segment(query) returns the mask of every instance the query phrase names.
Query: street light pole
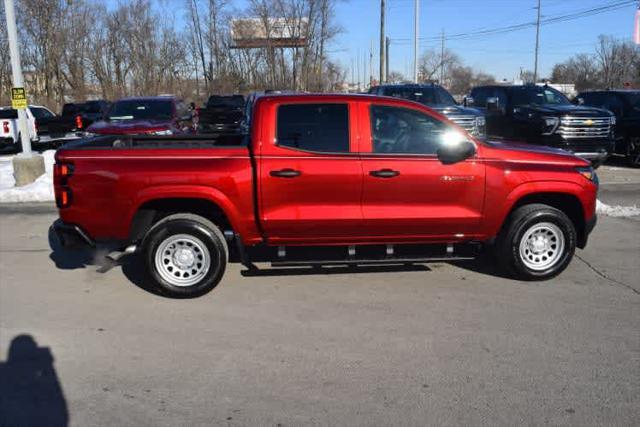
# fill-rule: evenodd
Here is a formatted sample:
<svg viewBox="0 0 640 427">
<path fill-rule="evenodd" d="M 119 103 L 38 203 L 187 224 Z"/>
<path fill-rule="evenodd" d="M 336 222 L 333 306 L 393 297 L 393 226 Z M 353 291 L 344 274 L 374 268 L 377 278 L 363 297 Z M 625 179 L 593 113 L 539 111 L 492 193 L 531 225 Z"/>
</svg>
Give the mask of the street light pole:
<svg viewBox="0 0 640 427">
<path fill-rule="evenodd" d="M 24 88 L 23 73 L 22 75 L 20 56 L 17 33 L 14 4 L 13 0 L 4 0 L 7 29 L 11 63 L 13 84 L 13 87 L 20 88 Z M 26 110 L 23 108 L 17 108 L 18 118 L 18 123 L 22 147 L 23 156 L 31 156 L 32 152 L 31 147 L 31 143 L 27 125 Z"/>
<path fill-rule="evenodd" d="M 534 72 L 533 83 L 535 84 L 537 82 L 538 70 L 538 63 L 539 41 L 540 22 L 541 10 L 541 2 L 542 1 L 538 0 L 537 11 L 536 37 L 535 53 Z"/>
<path fill-rule="evenodd" d="M 386 56 L 385 52 L 386 48 L 385 43 L 385 0 L 381 0 L 380 31 L 380 62 L 379 79 L 379 83 L 382 84 L 386 82 L 386 73 L 385 62 Z"/>
<path fill-rule="evenodd" d="M 414 13 L 415 11 L 414 22 L 414 62 L 413 79 L 414 83 L 418 83 L 418 44 L 419 22 L 419 0 L 415 0 Z"/>
</svg>

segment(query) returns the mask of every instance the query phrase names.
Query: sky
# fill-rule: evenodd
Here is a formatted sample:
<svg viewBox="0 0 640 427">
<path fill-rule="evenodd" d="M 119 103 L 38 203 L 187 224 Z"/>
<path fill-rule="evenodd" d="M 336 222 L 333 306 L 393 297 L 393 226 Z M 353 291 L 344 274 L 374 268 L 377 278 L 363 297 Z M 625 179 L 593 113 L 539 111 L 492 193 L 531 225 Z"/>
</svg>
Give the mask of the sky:
<svg viewBox="0 0 640 427">
<path fill-rule="evenodd" d="M 456 53 L 464 63 L 475 70 L 491 74 L 499 80 L 517 78 L 521 69 L 534 70 L 535 25 L 519 31 L 457 40 L 447 40 L 447 35 L 458 34 L 498 28 L 524 23 L 535 22 L 537 0 L 419 0 L 420 6 L 419 20 L 420 24 L 420 54 L 429 49 L 440 50 L 441 43 L 439 38 L 444 30 L 446 48 Z M 600 14 L 562 22 L 542 25 L 540 35 L 539 76 L 550 76 L 553 65 L 579 53 L 593 53 L 599 34 L 609 35 L 618 39 L 631 40 L 637 3 L 632 0 L 626 0 L 629 5 Z M 360 74 L 365 73 L 368 82 L 370 48 L 373 43 L 373 75 L 377 79 L 379 68 L 379 48 L 380 0 L 336 0 L 336 22 L 343 29 L 328 48 L 330 57 L 345 68 L 350 81 L 352 64 L 358 57 L 361 65 L 366 57 L 367 67 L 360 66 Z M 386 34 L 391 40 L 390 55 L 390 70 L 412 77 L 413 56 L 414 0 L 386 0 Z M 604 6 L 623 3 L 625 0 L 541 0 L 541 20 Z M 184 26 L 186 0 L 155 0 L 167 19 L 172 19 L 176 27 Z M 240 9 L 246 5 L 247 0 L 230 0 L 231 4 Z M 127 0 L 105 0 L 111 6 Z"/>
</svg>

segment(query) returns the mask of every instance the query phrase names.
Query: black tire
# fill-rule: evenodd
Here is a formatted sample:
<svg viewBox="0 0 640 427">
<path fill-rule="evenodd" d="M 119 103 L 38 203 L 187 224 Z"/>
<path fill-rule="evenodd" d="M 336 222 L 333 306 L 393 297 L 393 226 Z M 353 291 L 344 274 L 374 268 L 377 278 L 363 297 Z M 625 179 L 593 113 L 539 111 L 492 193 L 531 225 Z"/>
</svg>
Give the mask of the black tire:
<svg viewBox="0 0 640 427">
<path fill-rule="evenodd" d="M 572 222 L 562 211 L 544 204 L 529 204 L 518 208 L 511 213 L 497 239 L 495 248 L 497 260 L 508 275 L 521 280 L 544 280 L 552 278 L 563 272 L 571 261 L 575 251 L 576 243 L 576 231 Z M 529 237 L 534 227 L 540 227 L 543 241 L 549 243 L 548 247 L 541 243 L 541 248 L 535 251 L 528 243 L 534 244 L 532 239 L 523 243 L 523 239 Z M 537 262 L 542 264 L 530 267 Z M 521 251 L 521 242 L 525 248 Z M 549 234 L 544 234 L 546 228 Z M 545 266 L 546 261 L 551 264 Z M 546 241 L 543 239 L 550 236 Z"/>
<path fill-rule="evenodd" d="M 168 296 L 178 298 L 191 298 L 203 295 L 211 291 L 220 281 L 224 274 L 228 260 L 228 248 L 224 236 L 218 227 L 210 221 L 200 216 L 192 214 L 175 214 L 164 218 L 153 226 L 146 235 L 142 244 L 142 253 L 147 281 L 161 293 Z M 186 266 L 184 270 L 179 270 L 167 259 L 157 260 L 163 257 L 158 251 L 171 240 L 185 238 L 188 246 L 190 240 L 194 243 L 191 258 L 192 266 Z M 179 280 L 190 280 L 188 276 L 198 261 L 193 255 L 200 257 L 205 256 L 204 266 L 209 259 L 209 268 L 202 267 L 198 273 L 192 275 L 191 280 L 198 276 L 197 282 L 186 284 L 178 284 Z M 166 279 L 173 271 L 167 272 L 174 268 L 177 279 L 171 276 L 171 280 Z M 169 253 L 169 249 L 177 247 L 169 245 L 164 253 Z M 169 266 L 158 267 L 159 264 L 169 264 Z M 175 259 L 175 252 L 172 257 L 166 256 L 165 258 Z M 183 240 L 176 243 L 186 245 Z M 187 246 L 181 246 L 188 250 Z M 186 278 L 181 277 L 182 273 Z"/>
<path fill-rule="evenodd" d="M 629 166 L 636 168 L 640 167 L 640 137 L 630 137 L 627 139 L 626 152 L 626 158 Z"/>
</svg>

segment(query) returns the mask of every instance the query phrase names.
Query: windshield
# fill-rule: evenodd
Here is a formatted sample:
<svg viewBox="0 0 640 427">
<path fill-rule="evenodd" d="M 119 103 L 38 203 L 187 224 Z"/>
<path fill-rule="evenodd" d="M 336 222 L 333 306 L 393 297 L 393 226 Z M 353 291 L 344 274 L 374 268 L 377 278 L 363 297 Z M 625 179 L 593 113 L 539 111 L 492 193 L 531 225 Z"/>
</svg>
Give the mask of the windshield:
<svg viewBox="0 0 640 427">
<path fill-rule="evenodd" d="M 17 119 L 17 110 L 13 109 L 0 109 L 0 119 Z"/>
<path fill-rule="evenodd" d="M 436 93 L 434 87 L 385 87 L 383 95 L 415 101 L 425 105 L 430 105 L 437 104 Z"/>
<path fill-rule="evenodd" d="M 529 87 L 515 87 L 511 89 L 513 97 L 513 104 L 516 105 L 566 105 L 570 103 L 567 97 L 560 92 L 549 87 L 527 86 Z"/>
<path fill-rule="evenodd" d="M 36 119 L 48 118 L 49 117 L 54 117 L 54 115 L 48 110 L 44 108 L 36 107 L 30 107 L 31 112 Z"/>
<path fill-rule="evenodd" d="M 207 106 L 212 107 L 223 107 L 242 108 L 244 105 L 244 98 L 240 95 L 233 96 L 212 96 L 208 98 Z"/>
<path fill-rule="evenodd" d="M 125 100 L 114 103 L 108 115 L 108 120 L 138 120 L 142 119 L 153 120 L 164 120 L 173 118 L 173 105 L 171 100 Z"/>
</svg>

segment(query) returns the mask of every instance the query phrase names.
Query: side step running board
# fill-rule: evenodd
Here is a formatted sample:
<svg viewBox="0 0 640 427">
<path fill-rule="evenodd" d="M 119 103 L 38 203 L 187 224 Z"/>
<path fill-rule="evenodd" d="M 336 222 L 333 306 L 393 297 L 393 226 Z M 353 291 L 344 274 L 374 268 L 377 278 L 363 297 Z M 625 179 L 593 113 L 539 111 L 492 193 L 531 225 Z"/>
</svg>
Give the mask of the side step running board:
<svg viewBox="0 0 640 427">
<path fill-rule="evenodd" d="M 363 259 L 329 260 L 307 260 L 283 261 L 271 262 L 271 267 L 284 267 L 307 266 L 320 266 L 324 265 L 328 266 L 333 265 L 386 265 L 435 262 L 442 262 L 468 260 L 472 260 L 476 258 L 469 256 L 441 256 L 439 257 L 417 258 L 400 258 L 378 259 Z"/>
</svg>

